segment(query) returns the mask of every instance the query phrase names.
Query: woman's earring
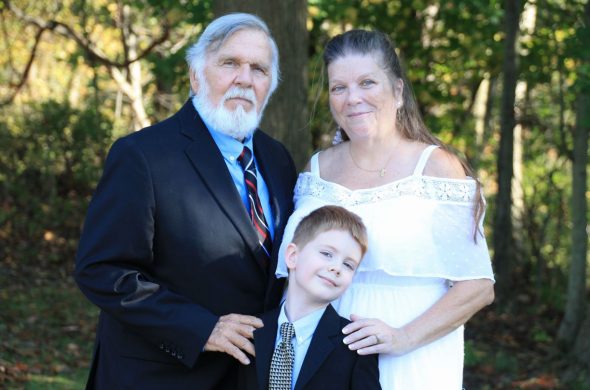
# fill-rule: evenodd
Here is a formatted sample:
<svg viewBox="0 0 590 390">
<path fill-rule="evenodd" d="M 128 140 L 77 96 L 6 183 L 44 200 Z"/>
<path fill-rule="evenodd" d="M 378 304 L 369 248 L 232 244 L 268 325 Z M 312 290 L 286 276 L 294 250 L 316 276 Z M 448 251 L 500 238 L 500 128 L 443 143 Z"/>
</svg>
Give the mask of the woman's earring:
<svg viewBox="0 0 590 390">
<path fill-rule="evenodd" d="M 343 142 L 342 132 L 340 127 L 338 127 L 336 131 L 332 141 L 332 145 L 336 145 Z"/>
</svg>

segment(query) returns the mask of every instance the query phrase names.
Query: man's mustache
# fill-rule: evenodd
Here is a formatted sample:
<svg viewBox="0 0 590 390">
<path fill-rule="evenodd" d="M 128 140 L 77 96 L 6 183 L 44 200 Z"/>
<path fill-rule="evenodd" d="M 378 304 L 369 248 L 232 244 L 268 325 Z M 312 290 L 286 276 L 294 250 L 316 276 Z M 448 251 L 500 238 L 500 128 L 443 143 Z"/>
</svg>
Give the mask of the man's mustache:
<svg viewBox="0 0 590 390">
<path fill-rule="evenodd" d="M 230 99 L 239 98 L 247 100 L 256 107 L 256 98 L 254 92 L 251 88 L 232 87 L 231 89 L 226 92 L 223 98 L 224 102 Z"/>
</svg>

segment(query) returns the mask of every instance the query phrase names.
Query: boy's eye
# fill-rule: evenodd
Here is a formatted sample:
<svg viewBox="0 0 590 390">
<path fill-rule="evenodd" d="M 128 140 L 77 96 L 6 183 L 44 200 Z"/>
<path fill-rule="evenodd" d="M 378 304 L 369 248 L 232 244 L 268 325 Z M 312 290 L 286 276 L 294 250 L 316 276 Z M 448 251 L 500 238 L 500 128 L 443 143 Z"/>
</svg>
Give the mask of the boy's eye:
<svg viewBox="0 0 590 390">
<path fill-rule="evenodd" d="M 344 265 L 344 266 L 353 271 L 355 270 L 355 266 L 354 264 L 349 262 L 345 262 Z"/>
<path fill-rule="evenodd" d="M 328 251 L 320 251 L 320 252 L 323 256 L 331 258 L 332 257 L 332 253 Z"/>
</svg>

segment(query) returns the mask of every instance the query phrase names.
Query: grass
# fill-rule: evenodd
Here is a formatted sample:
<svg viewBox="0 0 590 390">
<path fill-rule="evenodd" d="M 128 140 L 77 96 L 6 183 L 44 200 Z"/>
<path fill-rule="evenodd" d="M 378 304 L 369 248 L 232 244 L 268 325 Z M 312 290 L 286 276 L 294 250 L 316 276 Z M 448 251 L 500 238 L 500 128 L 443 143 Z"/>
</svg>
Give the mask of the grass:
<svg viewBox="0 0 590 390">
<path fill-rule="evenodd" d="M 84 388 L 91 357 L 96 321 L 98 310 L 85 299 L 69 277 L 65 280 L 47 281 L 34 281 L 27 283 L 4 280 L 0 280 L 0 285 L 4 286 L 0 292 L 0 389 L 79 389 Z"/>
<path fill-rule="evenodd" d="M 0 267 L 0 389 L 15 390 L 46 390 L 55 389 L 64 390 L 84 388 L 90 364 L 98 310 L 86 300 L 70 277 L 58 277 L 54 279 L 26 276 L 8 277 Z M 556 355 L 554 338 L 559 318 L 554 312 L 535 308 L 528 310 L 515 310 L 512 314 L 502 313 L 493 306 L 484 309 L 468 322 L 466 329 L 464 387 L 471 390 L 522 389 L 565 389 L 580 390 L 590 388 L 587 371 L 581 371 L 578 378 L 571 378 L 567 382 L 561 373 L 567 362 L 563 356 Z M 40 273 L 27 272 L 28 275 Z"/>
</svg>

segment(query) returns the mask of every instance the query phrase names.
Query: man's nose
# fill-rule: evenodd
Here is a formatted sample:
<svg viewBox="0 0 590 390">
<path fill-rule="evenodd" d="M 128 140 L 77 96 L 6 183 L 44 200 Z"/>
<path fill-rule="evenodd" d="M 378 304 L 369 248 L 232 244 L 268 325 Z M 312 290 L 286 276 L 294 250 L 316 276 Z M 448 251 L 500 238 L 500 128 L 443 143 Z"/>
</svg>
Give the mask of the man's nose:
<svg viewBox="0 0 590 390">
<path fill-rule="evenodd" d="M 238 72 L 234 81 L 237 85 L 239 85 L 243 87 L 248 87 L 252 85 L 252 71 L 249 64 L 244 64 L 239 67 Z"/>
</svg>

